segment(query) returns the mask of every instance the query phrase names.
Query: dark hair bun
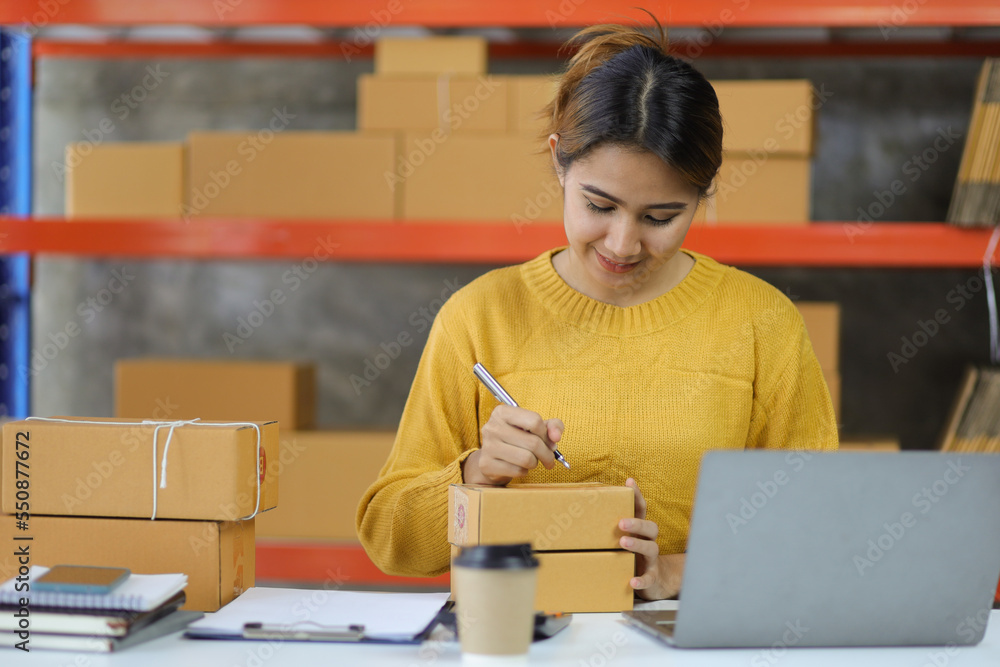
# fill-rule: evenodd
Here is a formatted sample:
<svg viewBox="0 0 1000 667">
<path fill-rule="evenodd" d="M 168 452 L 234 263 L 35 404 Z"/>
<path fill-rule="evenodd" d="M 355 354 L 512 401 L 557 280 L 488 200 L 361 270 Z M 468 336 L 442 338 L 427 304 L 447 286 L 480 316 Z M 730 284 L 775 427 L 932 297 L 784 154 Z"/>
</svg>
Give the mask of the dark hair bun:
<svg viewBox="0 0 1000 667">
<path fill-rule="evenodd" d="M 601 143 L 609 142 L 635 146 L 654 153 L 688 180 L 702 195 L 706 194 L 721 164 L 723 131 L 717 96 L 711 84 L 689 64 L 669 54 L 666 33 L 657 21 L 655 37 L 636 28 L 619 25 L 598 25 L 583 29 L 567 42 L 567 46 L 577 48 L 562 76 L 556 96 L 545 111 L 549 120 L 545 135 L 555 133 L 560 137 L 556 153 L 557 162 L 563 170 Z"/>
</svg>

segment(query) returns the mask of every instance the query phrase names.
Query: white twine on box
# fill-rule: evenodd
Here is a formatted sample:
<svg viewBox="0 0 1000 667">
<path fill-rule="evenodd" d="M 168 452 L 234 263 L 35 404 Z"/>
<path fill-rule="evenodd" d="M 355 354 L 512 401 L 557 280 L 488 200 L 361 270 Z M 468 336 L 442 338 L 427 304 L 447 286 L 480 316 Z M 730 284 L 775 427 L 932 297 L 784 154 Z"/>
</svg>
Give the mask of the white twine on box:
<svg viewBox="0 0 1000 667">
<path fill-rule="evenodd" d="M 152 420 L 143 420 L 142 425 L 154 425 L 153 436 L 152 474 L 153 486 L 153 506 L 151 520 L 156 520 L 157 506 L 156 458 L 155 453 L 159 430 L 164 427 L 169 427 L 161 461 L 161 470 L 159 488 L 164 489 L 167 485 L 167 460 L 168 452 L 174 431 L 176 427 L 189 424 L 193 424 L 199 421 L 197 418 L 190 420 L 179 420 L 167 422 Z"/>
<path fill-rule="evenodd" d="M 240 427 L 251 426 L 256 432 L 256 452 L 254 477 L 256 481 L 256 501 L 254 510 L 251 514 L 239 519 L 244 520 L 253 518 L 258 514 L 261 497 L 261 477 L 259 468 L 261 452 L 262 434 L 260 426 L 253 422 L 220 422 L 210 423 L 202 422 L 198 419 L 186 420 L 163 421 L 151 420 L 143 420 L 140 424 L 154 426 L 152 445 L 153 483 L 153 492 L 152 499 L 153 507 L 151 520 L 156 520 L 158 495 L 157 488 L 167 488 L 167 457 L 170 443 L 175 429 L 179 426 L 195 424 L 200 426 L 229 427 Z M 68 419 L 49 417 L 27 417 L 26 420 L 80 424 L 78 423 L 119 426 L 136 426 L 137 422 L 108 421 L 77 419 Z M 159 485 L 157 484 L 156 463 L 156 448 L 159 430 L 164 427 L 169 427 L 160 466 L 161 470 Z"/>
</svg>

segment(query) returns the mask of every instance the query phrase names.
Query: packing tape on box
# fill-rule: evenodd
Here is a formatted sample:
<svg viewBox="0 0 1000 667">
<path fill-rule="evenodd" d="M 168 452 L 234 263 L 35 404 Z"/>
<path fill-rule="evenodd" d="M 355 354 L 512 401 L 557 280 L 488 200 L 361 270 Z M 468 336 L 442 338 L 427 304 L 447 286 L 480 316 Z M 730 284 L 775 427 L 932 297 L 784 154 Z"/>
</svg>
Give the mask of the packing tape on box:
<svg viewBox="0 0 1000 667">
<path fill-rule="evenodd" d="M 229 427 L 240 427 L 249 426 L 254 428 L 256 433 L 256 456 L 255 461 L 260 462 L 262 439 L 262 433 L 259 425 L 253 422 L 220 422 L 210 423 L 202 422 L 198 419 L 169 421 L 143 420 L 141 425 L 154 426 L 152 443 L 153 483 L 153 493 L 152 497 L 153 507 L 151 520 L 156 520 L 158 493 L 158 488 L 167 488 L 167 457 L 171 440 L 175 429 L 180 426 L 195 424 L 202 426 Z M 91 424 L 134 427 L 137 422 L 106 421 L 79 419 L 69 419 L 38 417 L 27 417 L 26 420 L 79 424 Z M 159 430 L 164 427 L 168 428 L 166 440 L 161 460 L 159 482 L 157 484 L 156 448 Z M 261 496 L 261 482 L 260 475 L 256 473 L 256 502 L 254 510 L 251 514 L 239 520 L 245 520 L 253 518 L 258 514 Z"/>
</svg>

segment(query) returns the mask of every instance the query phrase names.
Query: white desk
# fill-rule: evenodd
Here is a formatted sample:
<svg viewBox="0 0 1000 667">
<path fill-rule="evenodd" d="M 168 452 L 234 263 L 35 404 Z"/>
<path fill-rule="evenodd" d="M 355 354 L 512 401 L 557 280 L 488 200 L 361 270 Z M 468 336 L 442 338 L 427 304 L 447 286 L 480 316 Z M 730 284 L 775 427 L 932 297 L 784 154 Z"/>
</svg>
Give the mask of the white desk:
<svg viewBox="0 0 1000 667">
<path fill-rule="evenodd" d="M 623 624 L 620 614 L 577 614 L 567 629 L 551 639 L 532 645 L 529 664 L 551 667 L 636 667 L 649 666 L 664 667 L 707 666 L 794 667 L 805 665 L 812 667 L 891 667 L 896 665 L 911 667 L 995 667 L 1000 664 L 1000 610 L 993 610 L 986 636 L 978 646 L 952 649 L 949 656 L 944 647 L 821 649 L 806 648 L 790 649 L 778 656 L 766 650 L 687 650 L 670 648 Z M 68 652 L 34 651 L 29 654 L 8 648 L 0 648 L 0 665 L 7 667 L 268 667 L 318 665 L 380 667 L 431 667 L 461 665 L 458 644 L 407 646 L 193 640 L 186 640 L 177 634 L 134 647 L 117 654 L 81 654 Z"/>
</svg>

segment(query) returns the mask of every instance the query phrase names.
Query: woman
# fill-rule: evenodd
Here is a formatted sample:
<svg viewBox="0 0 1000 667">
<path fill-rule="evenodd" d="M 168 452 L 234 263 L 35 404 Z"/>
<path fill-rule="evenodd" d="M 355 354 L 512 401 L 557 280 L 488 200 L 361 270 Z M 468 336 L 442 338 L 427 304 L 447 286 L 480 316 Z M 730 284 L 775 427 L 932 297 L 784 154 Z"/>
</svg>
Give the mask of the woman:
<svg viewBox="0 0 1000 667">
<path fill-rule="evenodd" d="M 658 40 L 621 25 L 585 28 L 571 42 L 578 46 L 549 109 L 548 145 L 564 195 L 564 224 L 569 244 L 520 265 L 489 272 L 452 296 L 436 317 L 402 416 L 395 446 L 380 476 L 362 499 L 358 512 L 358 533 L 371 558 L 387 573 L 435 575 L 448 570 L 447 487 L 453 483 L 503 484 L 596 481 L 635 488 L 637 518 L 621 520 L 622 547 L 636 553 L 636 575 L 629 583 L 642 598 L 659 599 L 678 594 L 700 456 L 708 449 L 780 448 L 833 449 L 837 446 L 836 424 L 828 390 L 797 309 L 783 294 L 757 278 L 681 247 L 699 203 L 705 198 L 722 159 L 722 124 L 715 92 L 706 79 L 689 65 L 668 55 L 662 29 Z M 523 407 L 499 406 L 471 371 L 480 361 Z M 554 464 L 552 450 L 557 446 L 572 468 Z"/>
</svg>

